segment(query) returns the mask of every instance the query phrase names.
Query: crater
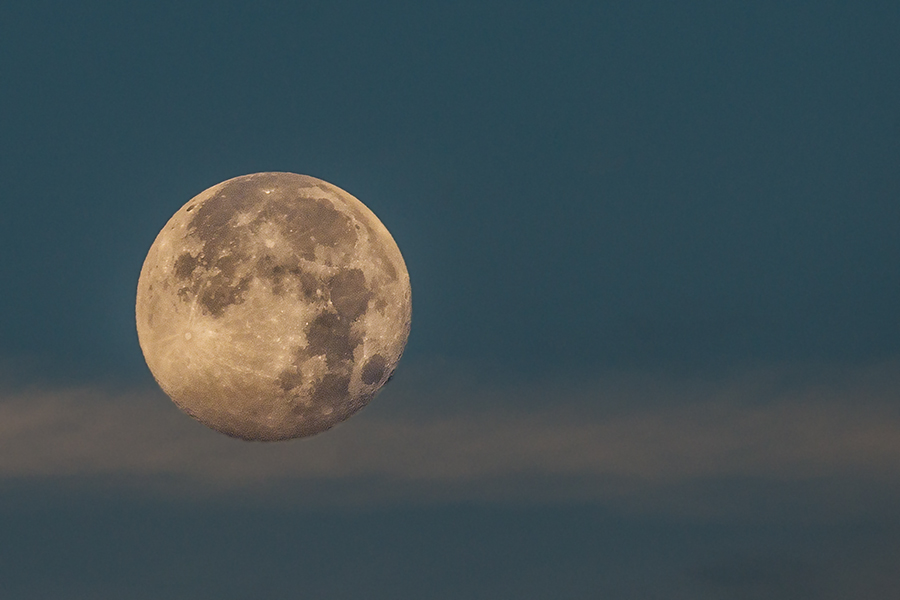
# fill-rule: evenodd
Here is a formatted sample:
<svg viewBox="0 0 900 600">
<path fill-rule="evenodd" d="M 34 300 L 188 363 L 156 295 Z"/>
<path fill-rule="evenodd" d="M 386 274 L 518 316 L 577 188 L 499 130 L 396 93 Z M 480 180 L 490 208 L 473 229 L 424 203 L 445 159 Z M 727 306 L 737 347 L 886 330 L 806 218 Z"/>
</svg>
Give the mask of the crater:
<svg viewBox="0 0 900 600">
<path fill-rule="evenodd" d="M 362 370 L 361 375 L 361 379 L 364 384 L 369 385 L 375 384 L 381 380 L 386 370 L 386 360 L 381 354 L 376 354 L 367 361 Z"/>
</svg>

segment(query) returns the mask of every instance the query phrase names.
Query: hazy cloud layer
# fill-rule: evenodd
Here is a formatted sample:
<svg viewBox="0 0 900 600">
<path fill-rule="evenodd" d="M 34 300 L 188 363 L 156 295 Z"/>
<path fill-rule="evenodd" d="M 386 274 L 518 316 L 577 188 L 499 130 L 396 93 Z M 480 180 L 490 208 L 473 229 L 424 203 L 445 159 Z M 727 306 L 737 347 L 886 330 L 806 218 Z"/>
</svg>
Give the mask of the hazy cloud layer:
<svg viewBox="0 0 900 600">
<path fill-rule="evenodd" d="M 735 501 L 715 500 L 716 482 L 735 482 L 753 492 L 802 488 L 809 497 L 847 508 L 860 505 L 860 493 L 892 498 L 900 475 L 900 380 L 894 363 L 873 368 L 800 374 L 770 371 L 747 372 L 710 381 L 667 378 L 636 374 L 601 377 L 595 382 L 517 386 L 457 386 L 402 383 L 357 416 L 331 431 L 309 439 L 270 444 L 240 442 L 210 431 L 183 415 L 158 391 L 112 391 L 100 389 L 28 389 L 5 393 L 0 404 L 0 480 L 7 482 L 104 482 L 115 487 L 191 496 L 252 493 L 290 487 L 293 502 L 352 504 L 437 501 L 608 501 L 696 506 Z"/>
</svg>

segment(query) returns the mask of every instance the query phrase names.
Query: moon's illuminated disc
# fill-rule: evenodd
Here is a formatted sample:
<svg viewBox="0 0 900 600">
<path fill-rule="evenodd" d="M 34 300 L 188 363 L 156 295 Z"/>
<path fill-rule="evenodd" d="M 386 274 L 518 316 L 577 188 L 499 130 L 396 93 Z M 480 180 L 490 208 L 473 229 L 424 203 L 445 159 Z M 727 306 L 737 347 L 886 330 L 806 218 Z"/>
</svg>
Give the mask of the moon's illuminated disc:
<svg viewBox="0 0 900 600">
<path fill-rule="evenodd" d="M 160 386 L 183 411 L 219 432 L 249 440 L 280 440 L 316 434 L 338 424 L 366 405 L 391 375 L 403 351 L 410 328 L 411 296 L 408 272 L 400 252 L 389 232 L 370 210 L 347 192 L 314 177 L 275 172 L 241 176 L 218 184 L 190 200 L 167 223 L 154 242 L 144 262 L 137 289 L 136 314 L 138 336 L 147 364 Z"/>
</svg>

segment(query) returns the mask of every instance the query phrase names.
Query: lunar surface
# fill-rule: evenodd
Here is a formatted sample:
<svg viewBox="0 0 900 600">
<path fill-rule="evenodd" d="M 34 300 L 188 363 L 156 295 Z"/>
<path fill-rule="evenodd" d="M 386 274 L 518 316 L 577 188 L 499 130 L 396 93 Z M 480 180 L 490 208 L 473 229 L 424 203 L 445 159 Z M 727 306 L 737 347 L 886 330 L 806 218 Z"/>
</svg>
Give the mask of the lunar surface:
<svg viewBox="0 0 900 600">
<path fill-rule="evenodd" d="M 167 223 L 150 248 L 138 281 L 136 308 L 137 333 L 147 364 L 162 389 L 186 413 L 223 434 L 249 440 L 280 440 L 312 435 L 333 427 L 365 406 L 392 375 L 408 338 L 411 314 L 411 293 L 408 273 L 399 249 L 387 229 L 369 209 L 348 193 L 317 178 L 289 173 L 259 173 L 231 179 L 210 188 L 186 203 Z"/>
</svg>

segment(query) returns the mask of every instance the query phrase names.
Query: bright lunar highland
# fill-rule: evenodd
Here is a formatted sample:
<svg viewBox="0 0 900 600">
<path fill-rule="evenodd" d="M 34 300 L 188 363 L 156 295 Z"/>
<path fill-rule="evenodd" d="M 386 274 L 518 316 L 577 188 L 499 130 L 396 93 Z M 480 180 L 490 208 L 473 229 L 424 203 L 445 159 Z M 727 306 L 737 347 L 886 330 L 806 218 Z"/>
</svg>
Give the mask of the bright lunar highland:
<svg viewBox="0 0 900 600">
<path fill-rule="evenodd" d="M 302 175 L 272 172 L 241 176 L 218 184 L 191 199 L 169 220 L 150 248 L 138 281 L 136 308 L 137 333 L 146 362 L 160 386 L 183 411 L 217 431 L 246 440 L 280 440 L 312 435 L 333 427 L 365 406 L 391 376 L 407 342 L 411 316 L 411 292 L 408 272 L 400 252 L 390 233 L 372 212 L 352 195 L 322 180 Z"/>
</svg>

